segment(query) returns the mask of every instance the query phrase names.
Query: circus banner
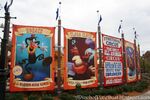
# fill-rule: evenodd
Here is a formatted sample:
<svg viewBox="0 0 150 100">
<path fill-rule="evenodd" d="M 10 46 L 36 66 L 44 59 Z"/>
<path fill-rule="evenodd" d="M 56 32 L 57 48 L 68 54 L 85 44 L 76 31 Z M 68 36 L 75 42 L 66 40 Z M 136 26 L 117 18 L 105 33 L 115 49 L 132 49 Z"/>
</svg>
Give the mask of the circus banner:
<svg viewBox="0 0 150 100">
<path fill-rule="evenodd" d="M 122 46 L 121 39 L 114 37 L 102 34 L 103 50 L 103 58 L 104 74 L 104 86 L 110 86 L 120 84 L 124 83 L 123 82 L 123 71 L 122 56 Z"/>
<path fill-rule="evenodd" d="M 141 70 L 140 67 L 141 69 L 140 64 L 140 51 L 138 46 L 137 49 L 137 76 L 138 78 L 136 79 L 141 80 Z"/>
<path fill-rule="evenodd" d="M 29 26 L 13 25 L 13 30 L 12 49 L 12 58 L 11 62 L 10 81 L 10 90 L 11 92 L 22 91 L 38 91 L 53 90 L 54 88 L 54 47 L 53 49 L 54 43 L 54 38 L 55 28 L 53 27 L 43 27 Z"/>
<path fill-rule="evenodd" d="M 126 62 L 126 69 L 127 77 L 126 75 L 127 81 L 128 83 L 133 82 L 137 81 L 136 80 L 136 73 L 135 58 L 135 53 L 134 44 L 130 42 L 126 41 L 125 42 L 125 48 Z"/>
<path fill-rule="evenodd" d="M 64 89 L 75 89 L 77 84 L 80 84 L 81 86 L 81 88 L 96 87 L 98 84 L 97 75 L 98 77 L 96 62 L 96 52 L 95 54 L 96 46 L 96 33 L 94 32 L 88 32 L 75 30 L 69 29 L 64 29 L 64 39 L 65 43 L 64 58 L 65 56 L 64 63 Z"/>
</svg>

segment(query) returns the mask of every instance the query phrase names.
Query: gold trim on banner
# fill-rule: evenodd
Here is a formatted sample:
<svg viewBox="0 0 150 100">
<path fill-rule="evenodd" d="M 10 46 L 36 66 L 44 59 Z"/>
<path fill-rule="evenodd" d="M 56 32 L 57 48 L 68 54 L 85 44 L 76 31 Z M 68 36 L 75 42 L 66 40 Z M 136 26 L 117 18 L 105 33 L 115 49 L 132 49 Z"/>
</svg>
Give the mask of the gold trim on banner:
<svg viewBox="0 0 150 100">
<path fill-rule="evenodd" d="M 76 84 L 81 84 L 81 86 L 85 86 L 90 85 L 95 83 L 96 79 L 96 77 L 91 77 L 91 79 L 85 80 L 73 80 L 69 78 L 68 79 L 68 85 L 72 86 L 76 86 Z"/>
<path fill-rule="evenodd" d="M 93 40 L 94 42 L 95 40 L 95 38 L 93 34 L 85 32 L 68 32 L 66 35 L 67 40 L 68 39 L 71 39 L 73 37 L 78 37 L 85 38 L 89 38 Z"/>
<path fill-rule="evenodd" d="M 46 78 L 46 80 L 37 82 L 32 82 L 20 81 L 20 79 L 14 79 L 14 82 L 13 82 L 15 86 L 15 87 L 22 88 L 42 88 L 50 86 L 50 85 L 52 81 L 52 79 L 50 78 Z"/>
<path fill-rule="evenodd" d="M 19 28 L 15 33 L 16 36 L 21 36 L 23 34 L 37 34 L 38 33 L 46 35 L 48 37 L 52 37 L 53 35 L 50 29 L 40 28 L 27 27 L 25 28 Z"/>
</svg>

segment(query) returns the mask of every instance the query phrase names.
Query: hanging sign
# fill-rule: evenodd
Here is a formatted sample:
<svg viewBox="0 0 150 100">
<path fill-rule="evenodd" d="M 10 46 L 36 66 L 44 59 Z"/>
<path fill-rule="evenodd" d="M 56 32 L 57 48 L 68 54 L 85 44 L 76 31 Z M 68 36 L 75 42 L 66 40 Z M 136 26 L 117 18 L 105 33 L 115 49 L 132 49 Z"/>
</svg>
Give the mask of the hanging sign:
<svg viewBox="0 0 150 100">
<path fill-rule="evenodd" d="M 64 39 L 65 47 L 64 54 L 65 58 L 64 69 L 64 89 L 74 89 L 77 87 L 75 86 L 81 84 L 81 88 L 83 88 L 96 87 L 98 84 L 97 75 L 98 77 L 96 62 L 96 33 L 94 32 L 88 32 L 75 30 L 69 29 L 64 29 Z"/>
<path fill-rule="evenodd" d="M 53 27 L 43 27 L 29 26 L 13 25 L 12 48 L 12 59 L 11 63 L 10 80 L 10 90 L 11 92 L 20 91 L 33 91 L 54 90 L 54 47 L 53 49 L 54 43 L 54 38 L 55 28 Z"/>
<path fill-rule="evenodd" d="M 104 86 L 110 86 L 120 84 L 124 83 L 123 82 L 123 71 L 122 56 L 122 46 L 121 39 L 114 37 L 102 34 L 103 50 L 103 57 L 104 73 Z"/>
<path fill-rule="evenodd" d="M 125 42 L 125 48 L 126 62 L 126 71 L 127 75 L 126 78 L 127 76 L 127 81 L 128 83 L 133 82 L 137 81 L 136 80 L 136 70 L 135 61 L 136 57 L 135 59 L 135 53 L 134 44 L 130 42 L 126 41 Z"/>
</svg>

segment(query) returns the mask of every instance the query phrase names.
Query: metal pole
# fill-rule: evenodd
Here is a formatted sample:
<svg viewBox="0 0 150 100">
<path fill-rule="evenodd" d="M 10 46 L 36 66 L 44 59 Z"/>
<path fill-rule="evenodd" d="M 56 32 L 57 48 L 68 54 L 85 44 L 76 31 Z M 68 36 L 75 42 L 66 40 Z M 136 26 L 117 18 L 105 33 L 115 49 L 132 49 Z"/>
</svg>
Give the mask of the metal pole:
<svg viewBox="0 0 150 100">
<path fill-rule="evenodd" d="M 98 22 L 98 42 L 99 46 L 98 49 L 99 53 L 98 51 L 99 55 L 99 60 L 98 71 L 99 75 L 98 73 L 99 76 L 98 76 L 100 84 L 100 87 L 103 88 L 103 82 L 104 84 L 103 76 L 104 78 L 103 72 L 102 59 L 102 54 L 101 41 L 101 31 L 100 22 L 102 21 L 101 14 Z M 98 16 L 99 18 L 99 10 L 97 10 Z"/>
<path fill-rule="evenodd" d="M 138 71 L 137 67 L 138 63 L 137 64 L 138 58 L 137 52 L 136 41 L 136 37 L 137 39 L 135 28 L 133 28 L 135 37 L 134 40 L 134 47 L 135 51 L 134 49 L 135 53 L 134 52 L 135 56 L 135 62 L 136 74 L 137 80 L 138 78 Z"/>
<path fill-rule="evenodd" d="M 7 61 L 8 47 L 9 33 L 10 33 L 9 28 L 10 30 L 10 17 L 9 8 L 12 4 L 13 0 L 11 0 L 11 2 L 8 6 L 6 2 L 4 9 L 5 9 L 5 23 L 4 30 L 4 34 L 1 44 L 1 54 L 0 69 L 0 96 L 1 100 L 5 100 L 6 83 L 6 78 L 7 80 L 6 74 L 7 76 L 7 69 L 6 71 L 7 65 Z"/>
<path fill-rule="evenodd" d="M 99 69 L 99 73 L 100 77 L 99 75 L 100 80 L 99 78 L 100 84 L 100 85 L 103 89 L 103 85 L 104 81 L 103 78 L 104 76 L 102 62 L 102 54 L 101 49 L 102 51 L 101 44 L 101 29 L 99 24 L 98 29 L 98 35 L 99 49 L 99 67 L 98 65 Z"/>
<path fill-rule="evenodd" d="M 137 64 L 138 66 L 138 62 L 137 62 L 139 58 L 138 59 L 138 55 L 136 43 L 137 36 L 135 28 L 133 28 L 135 37 L 134 39 L 134 43 L 135 55 L 135 64 L 136 68 L 135 66 L 136 70 L 136 75 L 138 80 L 138 74 L 139 74 L 138 70 L 137 66 L 138 68 Z"/>
<path fill-rule="evenodd" d="M 137 61 L 138 57 L 137 52 L 136 42 L 136 39 L 134 39 L 134 43 L 135 55 L 135 62 L 136 74 L 137 80 L 138 78 L 138 74 L 137 63 L 138 59 Z"/>
<path fill-rule="evenodd" d="M 57 75 L 57 87 L 58 85 L 57 90 L 57 94 L 60 95 L 61 93 L 61 85 L 62 81 L 61 76 L 61 19 L 59 15 L 58 24 L 58 62 Z M 61 2 L 59 2 L 59 4 L 61 7 Z M 60 11 L 60 7 L 59 8 Z"/>
<path fill-rule="evenodd" d="M 126 66 L 126 59 L 125 55 L 126 57 L 125 52 L 125 45 L 124 35 L 123 31 L 121 36 L 122 36 L 123 49 L 123 64 L 124 68 L 123 66 L 124 70 L 123 73 L 124 71 L 124 83 L 128 82 L 127 81 L 127 79 L 126 74 L 127 76 L 126 69 L 127 71 Z"/>
<path fill-rule="evenodd" d="M 123 48 L 122 46 L 123 51 L 122 49 L 123 54 L 122 52 L 123 56 L 123 68 L 124 82 L 126 85 L 127 81 L 127 74 L 126 69 L 127 71 L 126 64 L 126 56 L 125 52 L 126 54 L 125 49 L 125 43 L 124 34 L 122 28 L 122 24 L 123 20 L 120 20 L 121 23 L 118 30 L 119 34 L 121 29 L 121 35 Z"/>
<path fill-rule="evenodd" d="M 138 63 L 140 64 L 140 45 L 138 43 L 138 60 L 139 62 Z M 139 65 L 140 69 L 139 67 L 139 74 L 141 75 L 141 66 Z M 140 79 L 141 77 L 140 75 Z"/>
</svg>

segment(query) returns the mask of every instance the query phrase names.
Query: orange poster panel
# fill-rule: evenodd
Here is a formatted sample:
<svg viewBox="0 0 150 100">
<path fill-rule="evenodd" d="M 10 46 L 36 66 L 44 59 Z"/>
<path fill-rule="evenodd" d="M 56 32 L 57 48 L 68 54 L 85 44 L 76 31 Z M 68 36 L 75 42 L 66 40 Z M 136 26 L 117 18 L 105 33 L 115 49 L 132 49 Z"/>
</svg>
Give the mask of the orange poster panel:
<svg viewBox="0 0 150 100">
<path fill-rule="evenodd" d="M 12 53 L 11 65 L 10 78 L 10 90 L 11 92 L 24 91 L 43 91 L 54 90 L 54 44 L 54 39 L 55 27 L 43 27 L 31 26 L 13 25 Z"/>
<path fill-rule="evenodd" d="M 126 76 L 127 80 L 128 83 L 133 82 L 135 82 L 137 80 L 136 75 L 136 69 L 135 58 L 136 60 L 135 56 L 135 52 L 134 43 L 133 43 L 126 41 L 125 42 L 125 48 L 126 62 L 126 74 L 127 72 Z"/>
<path fill-rule="evenodd" d="M 64 89 L 75 89 L 77 84 L 80 84 L 82 89 L 83 88 L 97 87 L 98 83 L 98 73 L 96 61 L 96 33 L 94 32 L 89 32 L 76 30 L 68 29 L 64 29 L 64 41 L 65 45 L 64 54 L 65 59 L 64 60 Z"/>
</svg>

